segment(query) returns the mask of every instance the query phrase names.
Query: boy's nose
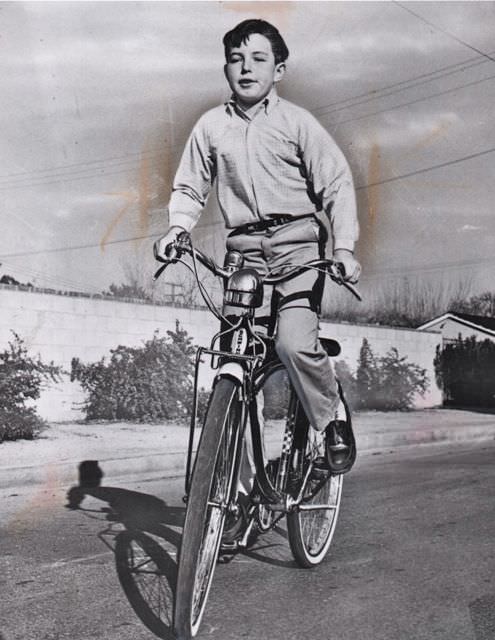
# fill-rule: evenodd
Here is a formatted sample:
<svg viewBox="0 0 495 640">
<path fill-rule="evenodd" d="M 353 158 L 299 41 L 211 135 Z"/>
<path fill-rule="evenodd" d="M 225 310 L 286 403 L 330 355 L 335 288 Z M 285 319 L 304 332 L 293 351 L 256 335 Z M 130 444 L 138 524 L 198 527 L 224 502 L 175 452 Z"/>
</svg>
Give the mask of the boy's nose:
<svg viewBox="0 0 495 640">
<path fill-rule="evenodd" d="M 245 73 L 251 71 L 251 63 L 250 61 L 245 59 L 243 62 L 242 67 L 242 72 Z"/>
</svg>

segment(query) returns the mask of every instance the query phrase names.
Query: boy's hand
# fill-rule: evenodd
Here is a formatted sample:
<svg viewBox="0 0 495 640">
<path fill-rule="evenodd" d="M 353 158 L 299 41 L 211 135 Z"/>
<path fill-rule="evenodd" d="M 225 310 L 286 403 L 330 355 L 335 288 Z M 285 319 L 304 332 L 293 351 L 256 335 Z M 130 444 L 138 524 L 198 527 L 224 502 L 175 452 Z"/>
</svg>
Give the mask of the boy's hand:
<svg viewBox="0 0 495 640">
<path fill-rule="evenodd" d="M 166 234 L 155 242 L 153 248 L 155 260 L 167 261 L 168 257 L 166 254 L 166 249 L 171 243 L 175 242 L 177 238 L 181 233 L 186 230 L 179 226 L 173 226 L 168 229 Z"/>
<path fill-rule="evenodd" d="M 338 249 L 334 251 L 333 260 L 342 264 L 344 268 L 344 274 L 343 276 L 344 280 L 354 284 L 358 282 L 361 272 L 361 266 L 354 256 L 352 252 L 346 249 Z"/>
</svg>

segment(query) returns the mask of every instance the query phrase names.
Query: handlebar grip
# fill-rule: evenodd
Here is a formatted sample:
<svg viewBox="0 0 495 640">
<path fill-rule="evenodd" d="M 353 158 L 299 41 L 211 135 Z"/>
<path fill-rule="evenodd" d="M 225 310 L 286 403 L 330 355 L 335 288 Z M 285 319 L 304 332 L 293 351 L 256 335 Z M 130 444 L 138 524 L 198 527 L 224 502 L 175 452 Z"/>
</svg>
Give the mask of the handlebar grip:
<svg viewBox="0 0 495 640">
<path fill-rule="evenodd" d="M 349 282 L 345 280 L 345 268 L 343 263 L 339 262 L 334 262 L 333 265 L 337 274 L 336 282 L 342 285 L 346 288 L 360 301 L 362 301 L 362 297 L 356 288 Z"/>
<path fill-rule="evenodd" d="M 362 297 L 360 293 L 358 291 L 351 283 L 344 281 L 343 280 L 343 285 L 360 301 L 362 301 Z"/>
<path fill-rule="evenodd" d="M 168 262 L 164 262 L 155 273 L 153 277 L 153 281 L 156 281 L 162 274 L 169 265 L 171 263 L 167 261 Z"/>
</svg>

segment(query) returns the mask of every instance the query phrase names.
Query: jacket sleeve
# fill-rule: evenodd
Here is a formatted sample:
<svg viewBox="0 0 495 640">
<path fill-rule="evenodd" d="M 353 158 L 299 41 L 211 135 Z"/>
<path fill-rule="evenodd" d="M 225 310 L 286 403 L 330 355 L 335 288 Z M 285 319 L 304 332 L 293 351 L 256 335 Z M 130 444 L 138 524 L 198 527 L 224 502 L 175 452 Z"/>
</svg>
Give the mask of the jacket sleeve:
<svg viewBox="0 0 495 640">
<path fill-rule="evenodd" d="M 352 251 L 359 234 L 355 191 L 350 168 L 342 152 L 330 135 L 311 114 L 307 113 L 307 117 L 303 121 L 299 135 L 299 141 L 302 158 L 307 176 L 312 185 L 315 195 L 329 219 L 333 238 L 333 249 L 347 249 Z"/>
<path fill-rule="evenodd" d="M 203 116 L 197 123 L 193 129 L 185 146 L 175 177 L 171 196 L 168 207 L 169 213 L 169 226 L 177 225 L 189 232 L 196 225 L 206 201 L 216 175 L 216 166 L 210 144 L 209 137 L 205 121 Z"/>
</svg>

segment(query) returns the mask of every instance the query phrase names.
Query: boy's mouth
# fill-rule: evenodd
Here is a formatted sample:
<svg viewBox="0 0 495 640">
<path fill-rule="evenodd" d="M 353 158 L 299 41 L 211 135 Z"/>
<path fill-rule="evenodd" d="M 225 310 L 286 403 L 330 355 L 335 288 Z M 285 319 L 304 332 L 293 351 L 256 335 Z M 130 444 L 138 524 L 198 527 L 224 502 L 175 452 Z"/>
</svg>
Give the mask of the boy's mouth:
<svg viewBox="0 0 495 640">
<path fill-rule="evenodd" d="M 239 80 L 239 85 L 242 87 L 246 87 L 251 86 L 251 85 L 256 83 L 256 81 L 251 79 L 242 79 L 244 80 Z"/>
</svg>

